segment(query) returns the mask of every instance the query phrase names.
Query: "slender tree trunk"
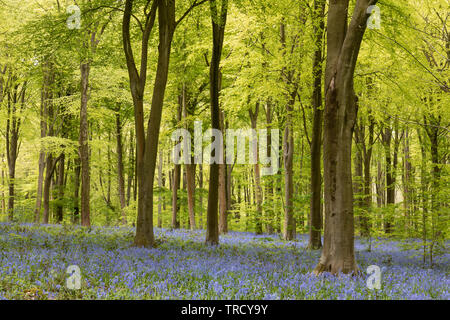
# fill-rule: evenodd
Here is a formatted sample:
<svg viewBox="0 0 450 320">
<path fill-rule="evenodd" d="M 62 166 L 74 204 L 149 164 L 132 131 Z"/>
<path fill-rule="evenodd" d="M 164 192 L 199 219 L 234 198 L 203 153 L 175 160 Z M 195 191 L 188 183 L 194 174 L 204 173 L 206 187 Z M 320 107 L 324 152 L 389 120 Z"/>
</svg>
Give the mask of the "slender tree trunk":
<svg viewBox="0 0 450 320">
<path fill-rule="evenodd" d="M 56 207 L 56 222 L 58 223 L 62 223 L 63 219 L 63 204 L 62 202 L 64 198 L 64 191 L 65 187 L 64 182 L 65 160 L 65 156 L 66 155 L 62 154 L 59 161 L 58 168 L 57 177 L 57 181 L 56 186 L 57 184 L 58 198 L 58 203 Z"/>
<path fill-rule="evenodd" d="M 364 235 L 364 230 L 362 213 L 363 209 L 363 199 L 362 201 L 363 193 L 363 159 L 362 150 L 364 141 L 364 135 L 363 131 L 364 127 L 360 124 L 356 123 L 354 131 L 356 149 L 354 161 L 354 177 L 353 181 L 354 189 L 354 193 L 358 196 L 355 200 L 355 204 L 359 209 L 360 215 L 355 218 L 357 225 L 359 221 L 361 235 Z"/>
<path fill-rule="evenodd" d="M 203 164 L 199 164 L 199 187 L 200 191 L 199 198 L 199 205 L 200 209 L 199 216 L 199 228 L 202 229 L 203 229 Z"/>
<path fill-rule="evenodd" d="M 173 172 L 172 197 L 172 229 L 176 229 L 180 228 L 180 219 L 178 215 L 180 207 L 179 201 L 178 190 L 180 189 L 181 175 L 181 165 L 175 163 Z M 179 99 L 177 115 L 177 124 L 181 122 L 182 108 L 182 95 L 179 95 Z"/>
<path fill-rule="evenodd" d="M 127 223 L 125 208 L 126 207 L 125 188 L 124 174 L 123 155 L 122 132 L 122 126 L 120 114 L 120 105 L 118 105 L 118 109 L 116 112 L 116 142 L 117 156 L 118 192 L 120 204 L 122 219 L 122 224 L 126 225 Z"/>
<path fill-rule="evenodd" d="M 413 215 L 410 211 L 411 206 L 413 197 L 412 198 L 411 181 L 410 183 L 412 172 L 412 167 L 410 159 L 410 144 L 409 129 L 406 127 L 404 135 L 404 141 L 403 150 L 404 154 L 403 167 L 404 171 L 403 180 L 404 207 L 405 215 L 405 224 L 404 222 L 405 232 L 411 237 L 411 232 L 410 227 L 412 227 L 414 222 Z"/>
<path fill-rule="evenodd" d="M 14 217 L 15 191 L 15 180 L 16 166 L 19 150 L 19 139 L 21 120 L 18 116 L 18 108 L 20 102 L 22 109 L 24 106 L 26 85 L 26 81 L 22 86 L 22 88 L 19 92 L 19 84 L 15 84 L 11 90 L 12 92 L 7 93 L 8 98 L 7 105 L 6 137 L 6 148 L 8 168 L 8 217 L 11 222 Z M 17 80 L 13 77 L 12 81 L 13 83 Z"/>
<path fill-rule="evenodd" d="M 219 233 L 224 234 L 228 233 L 228 224 L 227 191 L 227 165 L 227 163 L 219 164 Z M 220 128 L 221 132 L 225 133 L 224 122 L 224 116 L 223 111 L 220 111 Z M 223 150 L 224 154 L 227 151 Z"/>
<path fill-rule="evenodd" d="M 392 132 L 390 127 L 387 128 L 386 127 L 382 136 L 383 146 L 384 144 L 385 157 L 386 193 L 386 205 L 391 205 L 391 206 L 395 204 L 395 184 L 393 176 L 392 161 L 391 152 L 391 148 Z M 389 234 L 392 233 L 392 226 L 390 217 L 385 217 L 384 225 L 385 227 L 385 233 Z"/>
<path fill-rule="evenodd" d="M 162 170 L 163 164 L 163 153 L 161 149 L 159 153 L 158 173 L 158 186 L 159 190 L 158 199 L 158 213 L 157 222 L 158 228 L 162 228 L 162 198 L 161 194 L 163 186 Z"/>
<path fill-rule="evenodd" d="M 255 230 L 256 234 L 263 234 L 262 225 L 263 216 L 262 207 L 262 192 L 260 172 L 259 159 L 258 150 L 255 144 L 255 150 L 253 150 L 253 153 L 256 154 L 256 162 L 254 166 L 254 176 L 256 203 L 256 207 L 257 211 L 255 219 Z M 249 114 L 251 122 L 251 128 L 256 131 L 257 125 L 257 121 L 259 109 L 259 101 L 256 105 L 255 112 L 252 111 L 250 107 Z"/>
<path fill-rule="evenodd" d="M 41 91 L 40 121 L 40 128 L 41 140 L 45 137 L 47 133 L 47 121 L 48 117 L 47 110 L 48 100 L 51 96 L 50 89 L 51 82 L 53 78 L 51 74 L 51 69 L 49 69 L 49 63 L 44 64 L 44 74 L 43 85 Z M 42 203 L 42 199 L 43 185 L 45 165 L 45 153 L 42 149 L 40 152 L 39 158 L 38 181 L 37 192 L 35 209 L 34 222 L 39 224 L 41 211 Z"/>
<path fill-rule="evenodd" d="M 194 158 L 190 153 L 191 163 L 189 164 L 185 164 L 186 182 L 188 201 L 189 225 L 191 230 L 196 230 L 195 209 L 195 175 L 196 167 L 194 162 Z M 183 84 L 182 97 L 183 117 L 187 120 L 189 111 L 193 112 L 192 104 L 190 110 L 188 110 L 188 104 L 191 104 L 191 99 L 188 98 L 187 88 L 185 84 Z M 186 128 L 190 133 L 192 137 L 193 131 L 189 123 L 186 123 Z M 188 151 L 191 152 L 191 150 Z"/>
<path fill-rule="evenodd" d="M 321 236 L 322 222 L 322 205 L 321 201 L 322 197 L 322 187 L 321 158 L 323 116 L 322 103 L 322 71 L 323 59 L 322 55 L 323 45 L 323 36 L 325 20 L 325 0 L 314 0 L 314 24 L 315 46 L 313 65 L 313 76 L 314 80 L 313 97 L 313 107 L 314 111 L 313 120 L 313 127 L 311 141 L 311 194 L 309 230 L 309 248 L 315 250 L 322 248 Z"/>
<path fill-rule="evenodd" d="M 130 135 L 129 154 L 127 180 L 127 188 L 126 205 L 128 206 L 130 203 L 131 193 L 131 189 L 134 178 L 134 176 L 135 168 L 134 170 L 135 164 L 134 154 L 135 148 L 134 144 L 133 133 L 131 129 L 130 131 Z"/>
<path fill-rule="evenodd" d="M 363 228 L 364 232 L 363 236 L 369 237 L 372 225 L 370 215 L 372 205 L 371 180 L 371 175 L 370 171 L 372 155 L 372 149 L 374 142 L 374 129 L 375 123 L 373 118 L 370 114 L 369 119 L 370 122 L 368 127 L 369 131 L 369 135 L 367 148 L 364 143 L 363 153 L 364 159 L 364 182 L 363 187 L 364 195 L 363 202 L 364 210 L 362 218 L 363 218 Z"/>
<path fill-rule="evenodd" d="M 47 156 L 46 163 L 46 170 L 44 182 L 43 195 L 43 224 L 48 224 L 50 219 L 50 193 L 53 175 L 56 165 L 57 161 L 58 160 L 53 157 L 51 153 L 50 152 Z"/>
<path fill-rule="evenodd" d="M 421 150 L 421 172 L 420 179 L 421 191 L 422 219 L 422 231 L 423 253 L 423 265 L 425 266 L 426 261 L 427 257 L 427 224 L 429 203 L 428 198 L 428 191 L 429 180 L 427 174 L 427 160 L 426 149 L 424 143 L 424 138 L 422 138 L 421 130 L 417 128 L 418 137 Z"/>
<path fill-rule="evenodd" d="M 112 174 L 111 165 L 111 150 L 110 146 L 111 140 L 111 134 L 112 133 L 108 132 L 108 136 L 107 153 L 107 201 L 106 201 L 112 209 L 113 206 L 111 200 L 111 178 Z"/>
<path fill-rule="evenodd" d="M 4 191 L 4 189 L 6 185 L 5 173 L 4 168 L 4 154 L 2 154 L 1 170 L 2 188 L 1 196 L 2 196 L 1 202 L 2 208 L 2 213 L 5 214 L 7 213 L 6 202 L 6 197 Z"/>
<path fill-rule="evenodd" d="M 78 225 L 80 218 L 79 199 L 80 181 L 81 167 L 81 163 L 80 159 L 77 155 L 74 160 L 74 186 L 73 207 L 73 223 Z"/>
<path fill-rule="evenodd" d="M 267 157 L 271 159 L 272 153 L 272 138 L 271 134 L 273 113 L 272 106 L 272 102 L 270 99 L 266 104 L 266 120 L 268 133 L 267 136 Z M 266 219 L 266 223 L 267 233 L 272 234 L 274 233 L 274 219 L 274 214 L 275 210 L 267 209 L 265 211 Z M 273 181 L 272 177 L 269 177 L 266 182 L 265 199 L 269 199 L 274 205 L 275 202 L 273 188 Z M 238 186 L 238 203 L 240 203 L 240 186 Z"/>
<path fill-rule="evenodd" d="M 296 235 L 296 228 L 295 219 L 293 215 L 293 166 L 294 144 L 292 114 L 298 84 L 294 84 L 294 88 L 290 94 L 288 103 L 286 105 L 286 119 L 285 128 L 283 149 L 285 174 L 285 206 L 284 211 L 285 215 L 284 224 L 284 240 L 293 240 Z M 283 21 L 280 27 L 281 42 L 284 50 L 282 54 L 285 54 L 286 48 L 286 42 L 285 25 Z M 291 85 L 293 76 L 292 71 L 283 76 L 287 79 L 285 81 L 287 85 Z M 283 69 L 283 75 L 285 72 Z"/>
<path fill-rule="evenodd" d="M 39 158 L 38 177 L 37 194 L 35 208 L 34 217 L 34 221 L 35 223 L 39 223 L 40 219 L 42 203 L 43 182 L 44 178 L 45 164 L 45 154 L 44 152 L 40 152 Z"/>
<path fill-rule="evenodd" d="M 195 174 L 196 168 L 195 164 L 187 164 L 185 167 L 187 184 L 188 202 L 189 220 L 190 228 L 191 230 L 195 230 L 197 228 L 196 224 L 195 211 Z"/>
<path fill-rule="evenodd" d="M 79 151 L 81 163 L 81 225 L 89 227 L 91 223 L 90 220 L 90 172 L 89 155 L 88 132 L 88 111 L 87 111 L 89 95 L 89 82 L 90 62 L 86 62 L 80 64 L 81 78 L 81 97 L 80 120 L 79 145 Z"/>
</svg>

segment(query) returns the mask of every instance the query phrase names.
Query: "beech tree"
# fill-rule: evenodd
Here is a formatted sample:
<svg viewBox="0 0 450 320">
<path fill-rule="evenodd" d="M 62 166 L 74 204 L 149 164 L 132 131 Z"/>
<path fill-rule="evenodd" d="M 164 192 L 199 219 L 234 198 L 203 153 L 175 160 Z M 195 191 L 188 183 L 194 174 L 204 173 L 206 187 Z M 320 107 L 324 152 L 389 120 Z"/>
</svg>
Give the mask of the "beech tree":
<svg viewBox="0 0 450 320">
<path fill-rule="evenodd" d="M 220 108 L 219 104 L 220 84 L 220 64 L 224 40 L 224 36 L 228 10 L 228 0 L 210 0 L 210 7 L 212 26 L 213 42 L 212 55 L 210 65 L 210 92 L 211 114 L 211 121 L 212 129 L 220 130 Z M 214 161 L 210 165 L 209 189 L 208 196 L 207 217 L 206 244 L 215 245 L 219 243 L 218 216 L 218 196 L 219 164 Z M 216 152 L 223 152 L 217 150 L 213 150 Z M 220 3 L 220 9 L 218 5 Z"/>
<path fill-rule="evenodd" d="M 327 271 L 333 273 L 358 273 L 358 268 L 355 261 L 354 246 L 354 227 L 351 159 L 352 137 L 357 114 L 356 97 L 353 84 L 355 68 L 362 40 L 366 29 L 366 24 L 369 16 L 367 12 L 368 6 L 376 4 L 377 0 L 357 0 L 349 26 L 347 20 L 349 5 L 349 0 L 340 1 L 332 0 L 329 4 L 327 30 L 327 56 L 325 76 L 324 144 L 324 186 L 325 214 L 324 243 L 319 263 L 314 270 L 315 275 Z"/>
</svg>

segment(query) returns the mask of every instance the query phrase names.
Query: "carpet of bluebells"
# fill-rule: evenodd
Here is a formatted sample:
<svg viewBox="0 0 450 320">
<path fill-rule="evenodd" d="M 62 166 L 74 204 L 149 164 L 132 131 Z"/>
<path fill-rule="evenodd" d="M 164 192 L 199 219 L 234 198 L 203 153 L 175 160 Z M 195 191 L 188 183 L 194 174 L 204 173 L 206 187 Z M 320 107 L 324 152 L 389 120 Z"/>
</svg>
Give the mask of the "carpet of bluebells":
<svg viewBox="0 0 450 320">
<path fill-rule="evenodd" d="M 157 248 L 149 249 L 132 247 L 133 228 L 103 227 L 82 228 L 62 226 L 0 223 L 0 299 L 209 299 L 441 299 L 450 300 L 450 281 L 449 254 L 445 253 L 436 259 L 432 269 L 423 267 L 420 253 L 416 250 L 403 250 L 400 242 L 373 240 L 371 252 L 367 250 L 367 243 L 356 240 L 357 261 L 361 270 L 365 271 L 369 265 L 379 265 L 382 273 L 381 290 L 368 290 L 366 282 L 369 275 L 365 273 L 358 277 L 343 275 L 336 277 L 325 273 L 317 277 L 310 274 L 318 260 L 320 252 L 307 250 L 307 235 L 300 235 L 296 241 L 282 241 L 278 235 L 255 235 L 250 233 L 233 232 L 221 237 L 219 247 L 204 246 L 205 231 L 197 231 L 156 229 Z M 71 265 L 78 265 L 82 275 L 81 290 L 69 290 L 66 285 L 67 269 Z"/>
</svg>

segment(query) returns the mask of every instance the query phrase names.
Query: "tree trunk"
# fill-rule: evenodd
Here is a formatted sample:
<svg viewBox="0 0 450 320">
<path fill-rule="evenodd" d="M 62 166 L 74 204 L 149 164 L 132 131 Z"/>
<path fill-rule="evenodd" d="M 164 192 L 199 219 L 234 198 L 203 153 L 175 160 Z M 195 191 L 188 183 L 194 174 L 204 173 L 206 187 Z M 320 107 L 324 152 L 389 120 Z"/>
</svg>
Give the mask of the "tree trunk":
<svg viewBox="0 0 450 320">
<path fill-rule="evenodd" d="M 228 233 L 228 214 L 227 201 L 228 203 L 227 194 L 227 163 L 223 163 L 219 165 L 219 233 L 224 234 Z M 221 132 L 225 133 L 224 122 L 224 116 L 223 111 L 220 111 L 220 128 Z M 223 151 L 225 154 L 226 150 Z"/>
<path fill-rule="evenodd" d="M 89 96 L 89 82 L 90 62 L 86 62 L 80 64 L 81 78 L 81 97 L 80 120 L 79 145 L 79 151 L 81 163 L 81 225 L 89 227 L 91 223 L 90 222 L 90 180 L 89 155 L 88 132 L 88 116 L 87 107 Z"/>
<path fill-rule="evenodd" d="M 20 84 L 14 84 L 12 91 L 7 93 L 8 98 L 7 105 L 6 137 L 6 148 L 8 168 L 8 217 L 11 222 L 14 217 L 15 191 L 15 182 L 16 164 L 19 151 L 19 139 L 21 123 L 21 119 L 18 116 L 18 106 L 20 100 L 20 108 L 23 109 L 25 102 L 25 98 L 26 82 L 24 82 L 20 91 L 18 89 Z M 17 81 L 13 76 L 11 82 Z"/>
<path fill-rule="evenodd" d="M 153 1 L 152 5 L 147 17 L 142 39 L 140 75 L 138 72 L 132 50 L 130 32 L 130 24 L 133 1 L 127 0 L 125 4 L 122 33 L 124 49 L 130 81 L 130 87 L 133 99 L 135 114 L 136 142 L 137 146 L 136 159 L 136 164 L 138 191 L 138 210 L 134 245 L 140 247 L 154 247 L 153 218 L 153 189 L 159 138 L 159 134 L 165 91 L 167 83 L 171 44 L 176 25 L 175 20 L 175 2 Z M 158 17 L 159 39 L 157 67 L 153 91 L 150 115 L 147 127 L 147 133 L 145 136 L 143 101 L 146 79 L 147 65 L 148 43 L 155 20 L 157 11 Z"/>
<path fill-rule="evenodd" d="M 120 204 L 122 219 L 122 224 L 126 225 L 127 223 L 125 208 L 126 207 L 125 188 L 124 174 L 123 155 L 122 132 L 122 125 L 120 115 L 120 106 L 119 104 L 116 113 L 116 134 L 117 156 L 118 192 Z"/>
<path fill-rule="evenodd" d="M 359 209 L 360 215 L 356 217 L 356 223 L 360 222 L 361 236 L 364 232 L 363 219 L 362 215 L 363 207 L 363 199 L 362 201 L 363 193 L 363 159 L 362 150 L 364 141 L 364 135 L 363 131 L 364 127 L 360 124 L 356 123 L 355 126 L 354 133 L 356 149 L 354 161 L 354 177 L 353 181 L 354 189 L 354 193 L 358 196 L 355 200 L 355 204 Z"/>
<path fill-rule="evenodd" d="M 374 5 L 377 1 L 357 0 L 349 27 L 347 21 L 349 1 L 345 1 L 331 1 L 329 6 L 327 36 L 327 58 L 325 80 L 324 141 L 324 190 L 325 212 L 324 244 L 319 263 L 314 270 L 315 275 L 326 271 L 335 274 L 341 272 L 346 274 L 358 272 L 354 251 L 354 229 L 351 154 L 353 130 L 357 115 L 356 100 L 353 84 L 353 78 L 360 47 L 366 27 L 366 22 L 369 15 L 365 12 L 369 5 Z"/>
<path fill-rule="evenodd" d="M 161 149 L 159 152 L 158 175 L 158 186 L 159 190 L 158 199 L 158 213 L 157 222 L 158 228 L 162 228 L 162 198 L 161 194 L 163 186 L 162 170 L 163 164 L 163 153 Z"/>
<path fill-rule="evenodd" d="M 411 193 L 412 193 L 411 179 L 412 171 L 412 166 L 410 158 L 410 144 L 409 129 L 406 127 L 404 135 L 404 141 L 403 150 L 404 154 L 403 167 L 403 189 L 404 199 L 405 221 L 404 225 L 405 231 L 408 236 L 412 236 L 410 228 L 413 226 L 414 220 L 412 216 L 415 215 L 410 210 L 412 203 L 413 198 Z"/>
<path fill-rule="evenodd" d="M 199 164 L 199 187 L 200 191 L 199 200 L 199 205 L 200 209 L 199 216 L 199 228 L 202 229 L 203 229 L 203 164 Z"/>
<path fill-rule="evenodd" d="M 220 1 L 222 5 L 219 14 L 217 6 L 217 0 L 211 0 L 210 5 L 211 19 L 212 23 L 213 43 L 212 56 L 210 64 L 210 93 L 211 115 L 211 123 L 213 129 L 220 130 L 220 108 L 219 104 L 220 86 L 220 64 L 228 9 L 228 0 L 224 0 Z M 219 164 L 214 162 L 210 164 L 210 173 L 208 198 L 207 217 L 206 244 L 213 245 L 217 245 L 219 242 L 218 217 L 218 196 Z"/>
<path fill-rule="evenodd" d="M 295 97 L 297 93 L 297 88 L 298 84 L 294 84 L 294 88 L 290 93 L 286 107 L 286 117 L 283 150 L 285 174 L 285 206 L 284 211 L 285 215 L 284 224 L 284 240 L 293 240 L 296 235 L 296 230 L 295 219 L 293 215 L 293 165 L 294 145 L 292 116 L 293 106 L 295 102 Z M 283 22 L 280 27 L 280 31 L 281 43 L 284 50 L 282 54 L 285 54 L 286 44 L 285 23 Z M 283 74 L 287 85 L 292 85 L 292 81 L 293 75 L 292 71 L 288 72 L 284 75 L 285 71 L 283 70 Z"/>
<path fill-rule="evenodd" d="M 127 207 L 130 203 L 131 193 L 131 189 L 134 178 L 134 176 L 135 168 L 134 170 L 135 164 L 134 153 L 135 149 L 133 136 L 133 132 L 134 131 L 130 130 L 130 134 L 129 153 L 128 167 L 127 174 L 127 188 L 126 203 Z"/>
<path fill-rule="evenodd" d="M 382 135 L 382 141 L 384 146 L 385 156 L 385 171 L 386 179 L 385 177 L 386 185 L 386 205 L 391 205 L 392 207 L 395 203 L 395 181 L 393 177 L 392 161 L 391 154 L 391 150 L 392 130 L 390 127 L 386 127 Z M 392 233 L 392 228 L 391 217 L 386 216 L 384 221 L 385 233 L 388 234 Z"/>
<path fill-rule="evenodd" d="M 58 161 L 62 156 L 62 155 L 58 158 L 55 159 L 51 153 L 50 152 L 47 156 L 46 163 L 46 170 L 44 182 L 43 195 L 43 224 L 48 224 L 50 219 L 50 193 L 53 175 L 54 172 Z"/>
<path fill-rule="evenodd" d="M 58 223 L 62 223 L 63 219 L 63 205 L 62 201 L 64 200 L 64 191 L 65 187 L 64 182 L 65 160 L 65 157 L 64 152 L 61 156 L 59 161 L 59 165 L 57 175 L 57 181 L 58 199 L 58 203 L 56 207 L 56 222 Z"/>
<path fill-rule="evenodd" d="M 42 140 L 46 136 L 47 132 L 47 126 L 48 116 L 47 112 L 48 100 L 51 96 L 50 85 L 52 85 L 53 79 L 51 72 L 50 65 L 46 63 L 43 68 L 44 77 L 41 92 L 40 119 L 40 135 Z M 45 165 L 45 153 L 42 149 L 40 152 L 39 158 L 38 181 L 37 192 L 35 209 L 34 222 L 39 224 L 41 211 L 42 203 L 42 199 L 43 185 Z"/>
<path fill-rule="evenodd" d="M 272 136 L 271 136 L 273 112 L 272 107 L 272 101 L 268 100 L 266 104 L 266 111 L 265 109 L 267 128 L 267 157 L 271 159 L 272 153 Z M 268 235 L 274 233 L 274 210 L 267 209 L 265 211 L 266 227 Z M 275 202 L 273 188 L 273 180 L 270 176 L 266 181 L 265 198 L 273 203 Z M 240 187 L 239 185 L 238 194 L 238 203 L 240 203 Z M 273 174 L 277 174 L 274 171 Z M 269 208 L 269 206 L 266 207 Z"/>
<path fill-rule="evenodd" d="M 322 222 L 322 205 L 321 201 L 322 197 L 321 150 L 322 144 L 322 131 L 323 121 L 322 98 L 322 66 L 323 34 L 324 30 L 325 0 L 314 0 L 314 24 L 315 46 L 313 65 L 313 76 L 314 80 L 313 97 L 313 127 L 311 141 L 311 194 L 309 232 L 309 248 L 315 250 L 322 248 L 321 236 Z"/>
<path fill-rule="evenodd" d="M 259 157 L 258 150 L 255 144 L 255 150 L 253 150 L 253 154 L 256 154 L 256 162 L 254 166 L 255 190 L 256 202 L 256 206 L 257 210 L 255 220 L 255 232 L 257 235 L 263 233 L 262 226 L 263 215 L 262 208 L 262 194 L 261 179 L 259 161 Z M 251 128 L 256 131 L 257 125 L 257 121 L 259 109 L 259 101 L 256 105 L 255 111 L 254 113 L 250 107 L 249 114 L 251 122 Z"/>
<path fill-rule="evenodd" d="M 77 155 L 74 160 L 74 186 L 73 207 L 73 222 L 74 224 L 78 224 L 80 219 L 79 214 L 80 214 L 79 203 L 79 196 L 80 182 L 81 166 L 80 159 Z"/>
<path fill-rule="evenodd" d="M 195 175 L 196 167 L 194 162 L 194 158 L 191 154 L 191 150 L 185 150 L 185 152 L 190 152 L 189 156 L 191 160 L 191 164 L 185 164 L 186 181 L 188 201 L 189 225 L 191 230 L 196 230 L 195 209 Z M 183 84 L 182 99 L 183 115 L 186 120 L 188 117 L 188 113 L 193 113 L 193 108 L 191 108 L 196 106 L 191 105 L 188 111 L 188 104 L 191 104 L 191 100 L 188 97 L 187 89 L 185 84 Z M 191 136 L 193 135 L 193 131 L 189 123 L 186 123 L 186 129 L 190 132 Z"/>
<path fill-rule="evenodd" d="M 178 214 L 180 208 L 178 192 L 180 188 L 181 176 L 181 165 L 176 163 L 175 162 L 173 171 L 172 198 L 172 229 L 176 229 L 180 228 L 180 223 L 179 219 Z M 179 99 L 177 115 L 176 121 L 178 125 L 181 121 L 182 109 L 182 95 L 179 95 Z"/>
<path fill-rule="evenodd" d="M 4 191 L 5 186 L 6 186 L 4 166 L 4 154 L 2 154 L 1 159 L 2 157 L 1 168 L 1 180 L 2 185 L 1 198 L 2 214 L 6 214 L 7 213 L 6 202 L 6 197 Z"/>
</svg>

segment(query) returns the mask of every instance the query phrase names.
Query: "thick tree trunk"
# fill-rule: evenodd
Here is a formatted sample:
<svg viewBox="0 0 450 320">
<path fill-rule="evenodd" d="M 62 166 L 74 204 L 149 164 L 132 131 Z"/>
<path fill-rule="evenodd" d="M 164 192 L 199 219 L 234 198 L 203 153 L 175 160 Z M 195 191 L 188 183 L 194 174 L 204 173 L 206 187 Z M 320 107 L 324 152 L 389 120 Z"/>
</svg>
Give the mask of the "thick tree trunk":
<svg viewBox="0 0 450 320">
<path fill-rule="evenodd" d="M 140 148 L 138 159 L 138 215 L 135 242 L 135 246 L 141 246 L 150 247 L 154 246 L 153 221 L 153 189 L 159 138 L 159 134 L 165 91 L 167 83 L 170 54 L 172 40 L 175 27 L 175 3 L 160 1 L 158 8 L 159 34 L 159 39 L 158 62 L 152 98 L 152 106 L 147 128 L 147 135 L 145 141 L 145 153 L 143 148 Z M 144 141 L 140 141 L 139 145 L 143 146 Z M 138 109 L 143 110 L 143 108 Z"/>
<path fill-rule="evenodd" d="M 146 15 L 146 20 L 141 45 L 140 72 L 137 70 L 132 50 L 130 31 L 130 22 L 132 14 L 133 0 L 126 0 L 123 18 L 122 32 L 124 49 L 130 81 L 130 87 L 133 100 L 135 115 L 136 145 L 136 169 L 138 196 L 138 210 L 134 245 L 140 247 L 154 247 L 153 218 L 153 189 L 159 138 L 159 132 L 168 73 L 171 45 L 174 31 L 176 26 L 175 17 L 175 2 L 153 1 L 150 10 Z M 155 22 L 156 14 L 158 14 L 159 42 L 157 67 L 153 91 L 150 116 L 148 122 L 147 131 L 145 135 L 143 101 L 147 72 L 148 41 Z"/>
<path fill-rule="evenodd" d="M 315 275 L 327 271 L 335 274 L 340 273 L 358 273 L 354 251 L 354 229 L 351 154 L 353 130 L 357 115 L 356 100 L 353 84 L 353 78 L 360 47 L 366 27 L 366 22 L 369 15 L 365 12 L 369 5 L 373 5 L 377 1 L 357 0 L 350 24 L 347 26 L 349 0 L 343 1 L 331 1 L 328 12 L 327 45 L 327 62 L 325 80 L 324 141 L 324 185 L 325 215 L 324 244 L 319 263 L 314 270 Z"/>
<path fill-rule="evenodd" d="M 313 107 L 314 111 L 313 120 L 313 127 L 311 141 L 311 194 L 309 230 L 309 248 L 315 250 L 322 248 L 321 236 L 322 222 L 322 184 L 321 161 L 322 133 L 323 120 L 322 99 L 322 64 L 323 36 L 325 20 L 325 0 L 314 0 L 314 24 L 315 46 L 313 65 L 313 76 L 314 80 L 313 97 Z"/>
<path fill-rule="evenodd" d="M 212 23 L 213 43 L 212 56 L 210 64 L 210 93 L 211 115 L 211 124 L 213 129 L 220 130 L 220 107 L 219 103 L 220 87 L 220 63 L 223 45 L 224 35 L 228 9 L 228 0 L 222 0 L 220 14 L 218 11 L 217 0 L 210 1 L 211 19 Z M 219 164 L 214 162 L 210 164 L 210 173 L 208 198 L 207 217 L 206 244 L 213 245 L 217 245 L 219 241 L 218 214 L 218 202 Z M 218 151 L 222 152 L 223 150 Z"/>
</svg>

